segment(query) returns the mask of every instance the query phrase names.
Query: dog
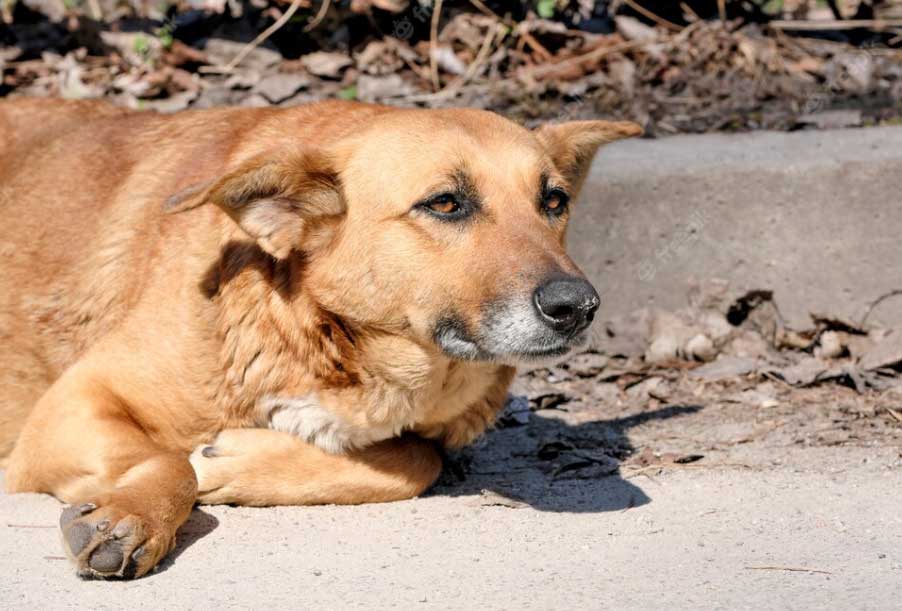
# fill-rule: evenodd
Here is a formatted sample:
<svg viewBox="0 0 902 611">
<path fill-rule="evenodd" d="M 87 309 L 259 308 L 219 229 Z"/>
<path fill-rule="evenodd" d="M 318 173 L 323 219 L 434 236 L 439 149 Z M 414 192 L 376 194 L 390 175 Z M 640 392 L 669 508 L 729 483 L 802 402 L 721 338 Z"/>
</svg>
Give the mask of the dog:
<svg viewBox="0 0 902 611">
<path fill-rule="evenodd" d="M 431 486 L 441 470 L 440 449 L 465 446 L 492 425 L 518 364 L 563 356 L 584 341 L 600 298 L 564 250 L 565 233 L 572 206 L 599 146 L 642 132 L 633 122 L 571 121 L 530 130 L 487 111 L 405 109 L 338 101 L 284 109 L 214 109 L 165 115 L 124 110 L 102 102 L 13 99 L 0 103 L 0 338 L 0 456 L 8 457 L 5 484 L 10 492 L 44 492 L 68 503 L 59 518 L 64 548 L 82 577 L 138 577 L 150 571 L 174 547 L 175 535 L 196 502 L 256 505 L 384 502 L 415 497 Z"/>
</svg>

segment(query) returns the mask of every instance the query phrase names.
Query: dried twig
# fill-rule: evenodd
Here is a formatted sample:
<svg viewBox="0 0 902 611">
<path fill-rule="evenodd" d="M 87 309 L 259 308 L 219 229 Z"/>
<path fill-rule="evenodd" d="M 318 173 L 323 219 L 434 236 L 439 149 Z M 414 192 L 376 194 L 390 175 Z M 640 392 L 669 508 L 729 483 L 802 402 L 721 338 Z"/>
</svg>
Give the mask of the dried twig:
<svg viewBox="0 0 902 611">
<path fill-rule="evenodd" d="M 632 49 L 654 43 L 654 39 L 649 40 L 633 41 L 607 46 L 599 47 L 587 53 L 552 63 L 548 63 L 537 66 L 531 70 L 531 75 L 540 78 L 550 72 L 556 71 L 564 67 L 568 67 L 590 61 L 595 61 L 611 54 Z"/>
<path fill-rule="evenodd" d="M 491 51 L 495 39 L 500 29 L 496 26 L 489 29 L 477 54 L 460 81 L 457 86 L 461 87 L 475 77 L 487 59 Z M 505 36 L 502 30 L 502 39 Z"/>
<path fill-rule="evenodd" d="M 839 20 L 843 19 L 842 14 L 837 4 L 836 0 L 826 0 L 827 3 L 835 19 Z"/>
<path fill-rule="evenodd" d="M 420 79 L 427 83 L 431 83 L 431 79 L 428 67 L 421 66 L 413 59 L 409 57 L 401 57 L 402 60 L 413 73 Z"/>
<path fill-rule="evenodd" d="M 765 565 L 767 566 L 746 566 L 745 569 L 752 570 L 769 570 L 780 571 L 801 572 L 825 574 L 834 574 L 829 571 L 804 567 L 773 566 Z"/>
<path fill-rule="evenodd" d="M 316 28 L 323 20 L 328 12 L 331 4 L 331 0 L 323 0 L 318 11 L 311 21 L 303 28 L 303 32 L 309 32 Z"/>
<path fill-rule="evenodd" d="M 503 21 L 500 16 L 491 9 L 480 0 L 470 0 L 471 4 L 486 16 L 492 17 L 500 21 Z"/>
<path fill-rule="evenodd" d="M 902 19 L 875 19 L 871 20 L 774 20 L 767 23 L 773 29 L 784 30 L 817 31 L 844 30 L 864 28 L 879 31 L 898 28 L 902 28 Z"/>
<path fill-rule="evenodd" d="M 902 413 L 901 413 L 894 409 L 889 407 L 885 407 L 885 408 L 890 415 L 898 422 L 902 423 Z"/>
<path fill-rule="evenodd" d="M 527 31 L 521 31 L 518 32 L 519 37 L 533 49 L 540 57 L 542 61 L 550 61 L 553 55 Z"/>
<path fill-rule="evenodd" d="M 100 5 L 99 0 L 88 0 L 88 4 L 90 9 L 92 18 L 98 21 L 102 21 L 103 17 L 103 13 Z"/>
<path fill-rule="evenodd" d="M 4 24 L 9 25 L 13 24 L 12 5 L 12 0 L 0 0 L 0 18 Z"/>
<path fill-rule="evenodd" d="M 720 21 L 724 26 L 726 23 L 726 4 L 725 0 L 718 0 L 717 4 L 718 6 L 718 12 Z"/>
<path fill-rule="evenodd" d="M 229 73 L 233 71 L 251 52 L 264 42 L 273 34 L 287 23 L 305 0 L 293 0 L 291 5 L 280 18 L 248 44 L 227 64 L 221 67 L 202 67 L 199 71 L 210 73 L 210 72 Z"/>
<path fill-rule="evenodd" d="M 902 296 L 902 289 L 896 289 L 880 296 L 869 305 L 858 326 L 863 329 L 868 318 L 874 309 L 881 303 L 887 299 L 897 296 Z"/>
<path fill-rule="evenodd" d="M 687 4 L 685 2 L 681 2 L 680 5 L 681 8 L 688 17 L 690 21 L 696 22 L 701 20 L 700 16 Z"/>
<path fill-rule="evenodd" d="M 430 72 L 432 81 L 433 89 L 436 93 L 440 90 L 441 84 L 439 78 L 437 59 L 437 46 L 438 28 L 442 5 L 443 0 L 435 0 L 433 11 L 431 18 L 430 31 L 429 51 L 430 57 Z"/>
<path fill-rule="evenodd" d="M 418 102 L 433 102 L 447 99 L 455 96 L 463 86 L 467 84 L 476 75 L 487 59 L 491 51 L 495 39 L 499 32 L 501 33 L 500 41 L 505 37 L 506 33 L 496 25 L 489 29 L 477 54 L 473 62 L 469 65 L 465 74 L 444 88 L 432 94 L 420 96 L 409 96 L 407 100 Z"/>
<path fill-rule="evenodd" d="M 623 0 L 623 2 L 637 12 L 661 26 L 672 31 L 680 31 L 682 27 L 656 14 L 650 10 L 644 7 L 633 0 Z"/>
<path fill-rule="evenodd" d="M 480 0 L 470 0 L 471 4 L 486 16 L 493 18 L 500 23 L 515 31 L 518 37 L 525 43 L 530 45 L 543 61 L 548 61 L 554 56 L 526 30 L 521 27 L 517 28 L 518 24 L 510 19 L 501 17 Z"/>
</svg>

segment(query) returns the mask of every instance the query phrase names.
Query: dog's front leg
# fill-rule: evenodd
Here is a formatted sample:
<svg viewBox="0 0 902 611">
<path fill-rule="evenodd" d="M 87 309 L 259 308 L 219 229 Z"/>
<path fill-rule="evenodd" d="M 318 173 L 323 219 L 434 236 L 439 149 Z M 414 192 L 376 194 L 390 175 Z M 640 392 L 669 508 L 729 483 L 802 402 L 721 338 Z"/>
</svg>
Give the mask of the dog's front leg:
<svg viewBox="0 0 902 611">
<path fill-rule="evenodd" d="M 84 365 L 75 364 L 51 387 L 38 403 L 29 418 L 12 454 L 6 476 L 6 485 L 10 492 L 46 492 L 72 504 L 62 512 L 60 523 L 65 551 L 75 563 L 79 575 L 94 577 L 136 577 L 148 572 L 174 547 L 176 530 L 189 517 L 196 495 L 196 478 L 186 455 L 162 449 L 142 430 L 120 398 Z"/>
<path fill-rule="evenodd" d="M 429 488 L 438 476 L 442 465 L 440 454 L 433 443 L 411 435 L 379 442 L 366 448 L 341 454 L 329 453 L 288 433 L 264 429 L 232 429 L 221 432 L 214 443 L 197 449 L 190 458 L 199 482 L 198 502 L 209 504 L 234 504 L 258 506 L 280 505 L 351 504 L 400 500 L 414 497 Z"/>
</svg>

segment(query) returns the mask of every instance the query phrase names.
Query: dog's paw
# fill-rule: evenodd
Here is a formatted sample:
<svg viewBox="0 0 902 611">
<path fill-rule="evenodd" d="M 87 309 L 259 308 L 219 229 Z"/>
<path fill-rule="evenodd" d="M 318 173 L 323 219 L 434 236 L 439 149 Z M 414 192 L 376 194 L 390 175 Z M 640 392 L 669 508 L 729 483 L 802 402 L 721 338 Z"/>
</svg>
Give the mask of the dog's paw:
<svg viewBox="0 0 902 611">
<path fill-rule="evenodd" d="M 247 459 L 251 459 L 256 448 L 243 448 L 239 432 L 223 431 L 212 444 L 197 447 L 192 453 L 189 459 L 198 481 L 197 502 L 201 504 L 224 504 L 238 502 L 232 491 L 236 486 L 240 487 L 242 468 Z"/>
<path fill-rule="evenodd" d="M 220 432 L 211 444 L 200 446 L 194 450 L 189 459 L 198 481 L 197 502 L 203 504 L 260 504 L 259 499 L 268 498 L 265 489 L 270 481 L 269 475 L 275 473 L 278 479 L 284 478 L 279 457 L 291 454 L 300 442 L 290 435 L 270 430 L 249 428 L 245 429 L 231 429 Z"/>
<path fill-rule="evenodd" d="M 197 502 L 201 504 L 217 504 L 216 494 L 226 483 L 226 474 L 221 467 L 225 465 L 220 461 L 218 465 L 214 460 L 217 456 L 217 451 L 215 445 L 204 445 L 196 448 L 190 456 L 189 460 L 195 472 L 198 484 Z"/>
<path fill-rule="evenodd" d="M 174 547 L 175 535 L 153 526 L 147 520 L 132 512 L 119 508 L 114 502 L 106 503 L 97 502 L 77 504 L 63 509 L 60 519 L 64 550 L 75 564 L 79 576 L 89 578 L 132 578 L 144 575 L 155 566 Z"/>
</svg>

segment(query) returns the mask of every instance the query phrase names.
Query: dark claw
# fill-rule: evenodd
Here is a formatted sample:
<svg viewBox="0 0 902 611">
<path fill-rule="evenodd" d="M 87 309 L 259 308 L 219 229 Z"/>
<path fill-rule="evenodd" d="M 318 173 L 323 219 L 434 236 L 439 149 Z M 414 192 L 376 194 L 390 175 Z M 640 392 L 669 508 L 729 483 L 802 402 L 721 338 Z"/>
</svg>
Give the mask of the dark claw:
<svg viewBox="0 0 902 611">
<path fill-rule="evenodd" d="M 114 529 L 111 534 L 114 539 L 119 539 L 123 538 L 128 535 L 131 531 L 131 527 L 128 523 L 120 522 Z"/>
<path fill-rule="evenodd" d="M 202 450 L 202 456 L 209 458 L 213 458 L 218 456 L 215 446 L 205 446 Z"/>
<path fill-rule="evenodd" d="M 67 507 L 62 511 L 59 522 L 61 527 L 65 526 L 73 520 L 97 508 L 93 503 L 86 503 L 79 506 L 71 506 Z"/>
<path fill-rule="evenodd" d="M 123 577 L 130 579 L 134 578 L 136 576 L 138 568 L 138 563 L 141 557 L 145 554 L 146 550 L 144 546 L 142 545 L 133 552 L 128 563 L 123 571 Z"/>
<path fill-rule="evenodd" d="M 113 540 L 109 540 L 100 544 L 90 557 L 89 564 L 93 570 L 105 573 L 112 573 L 118 571 L 122 564 L 124 559 L 122 548 L 120 542 Z"/>
<path fill-rule="evenodd" d="M 82 523 L 77 523 L 72 525 L 64 535 L 67 544 L 71 552 L 74 556 L 78 556 L 91 541 L 94 535 L 94 530 L 90 525 Z"/>
</svg>

